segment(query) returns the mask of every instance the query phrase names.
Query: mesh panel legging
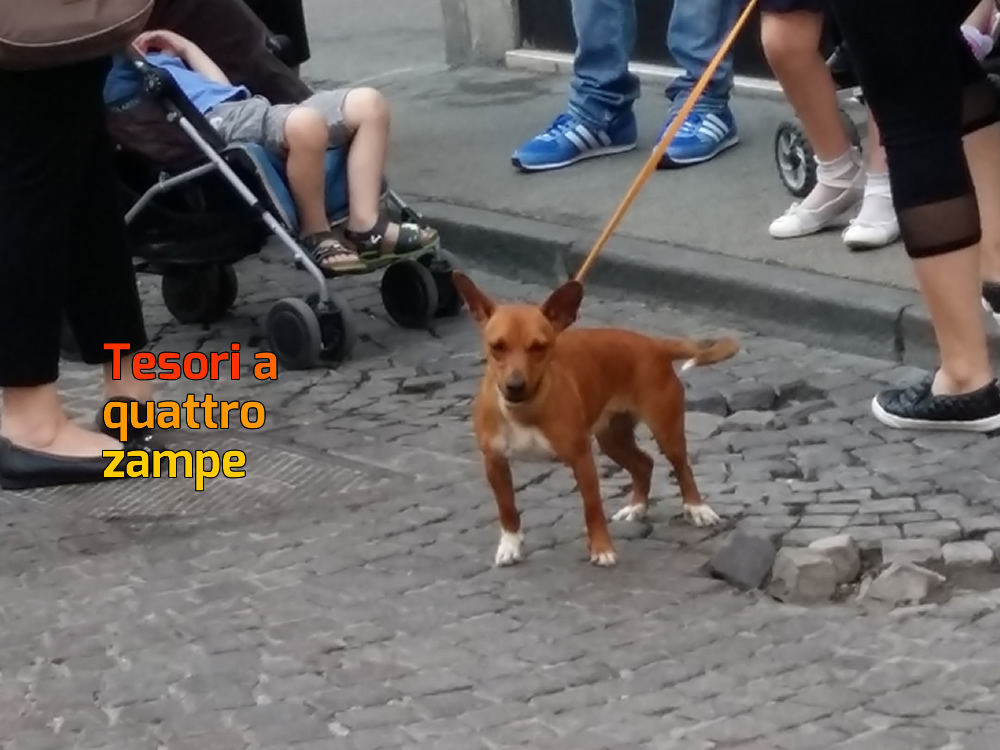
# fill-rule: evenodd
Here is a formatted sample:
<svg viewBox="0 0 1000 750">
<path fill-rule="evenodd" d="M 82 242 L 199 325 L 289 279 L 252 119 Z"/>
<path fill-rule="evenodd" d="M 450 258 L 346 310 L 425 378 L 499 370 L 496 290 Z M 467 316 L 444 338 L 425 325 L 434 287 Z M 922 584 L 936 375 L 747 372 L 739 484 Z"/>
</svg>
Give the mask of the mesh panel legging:
<svg viewBox="0 0 1000 750">
<path fill-rule="evenodd" d="M 906 251 L 913 258 L 940 255 L 977 244 L 981 237 L 980 220 L 973 185 L 962 145 L 962 136 L 1000 120 L 1000 98 L 960 34 L 960 25 L 978 2 L 970 0 L 830 0 L 838 26 L 848 46 L 863 91 L 880 130 L 886 153 L 893 196 Z"/>
</svg>

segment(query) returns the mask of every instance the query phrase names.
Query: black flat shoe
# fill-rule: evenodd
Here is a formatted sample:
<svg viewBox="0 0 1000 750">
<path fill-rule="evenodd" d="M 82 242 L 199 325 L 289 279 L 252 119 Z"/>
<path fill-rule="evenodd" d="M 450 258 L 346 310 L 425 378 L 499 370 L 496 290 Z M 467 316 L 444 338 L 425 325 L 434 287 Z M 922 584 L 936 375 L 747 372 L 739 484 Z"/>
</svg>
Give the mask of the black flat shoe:
<svg viewBox="0 0 1000 750">
<path fill-rule="evenodd" d="M 126 438 L 123 442 L 125 451 L 143 450 L 150 453 L 165 450 L 165 445 L 159 433 L 153 428 L 133 428 L 129 426 L 126 430 Z M 105 407 L 111 403 L 120 403 L 125 405 L 127 411 L 131 411 L 131 403 L 139 403 L 141 409 L 146 409 L 145 404 L 133 398 L 127 397 L 114 397 L 107 400 L 95 417 L 95 425 L 98 431 L 116 440 L 120 440 L 121 436 L 118 429 L 109 427 L 104 420 Z"/>
<path fill-rule="evenodd" d="M 66 485 L 93 483 L 105 480 L 105 471 L 111 460 L 103 457 L 85 457 L 81 458 L 59 456 L 18 446 L 5 439 L 0 439 L 0 488 L 13 490 Z"/>
</svg>

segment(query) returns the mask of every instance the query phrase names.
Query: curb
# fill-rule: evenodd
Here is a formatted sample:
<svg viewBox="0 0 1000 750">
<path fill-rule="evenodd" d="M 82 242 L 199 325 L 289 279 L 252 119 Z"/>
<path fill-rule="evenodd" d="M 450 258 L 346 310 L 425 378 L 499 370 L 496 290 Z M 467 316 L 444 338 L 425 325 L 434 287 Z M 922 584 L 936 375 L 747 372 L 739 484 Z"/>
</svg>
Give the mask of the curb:
<svg viewBox="0 0 1000 750">
<path fill-rule="evenodd" d="M 665 243 L 613 236 L 587 282 L 590 286 L 609 294 L 671 305 L 723 319 L 739 328 L 750 328 L 761 334 L 929 369 L 937 365 L 937 352 L 930 321 L 916 292 L 842 278 Z M 566 279 L 580 264 L 589 250 L 593 233 L 543 221 L 480 209 L 412 198 L 412 203 L 441 233 L 443 243 L 469 264 L 501 276 L 551 286 Z M 991 331 L 991 344 L 996 348 L 1000 337 Z"/>
<path fill-rule="evenodd" d="M 565 76 L 572 75 L 574 54 L 545 49 L 518 48 L 506 52 L 504 62 L 506 69 Z M 783 102 L 787 100 L 777 80 L 759 77 L 736 75 L 733 82 L 734 91 L 743 96 L 748 96 Z M 629 72 L 636 76 L 642 84 L 662 87 L 684 73 L 683 69 L 667 65 L 631 61 L 629 65 Z M 847 89 L 837 92 L 842 107 L 863 115 L 864 107 L 856 101 L 857 90 Z"/>
</svg>

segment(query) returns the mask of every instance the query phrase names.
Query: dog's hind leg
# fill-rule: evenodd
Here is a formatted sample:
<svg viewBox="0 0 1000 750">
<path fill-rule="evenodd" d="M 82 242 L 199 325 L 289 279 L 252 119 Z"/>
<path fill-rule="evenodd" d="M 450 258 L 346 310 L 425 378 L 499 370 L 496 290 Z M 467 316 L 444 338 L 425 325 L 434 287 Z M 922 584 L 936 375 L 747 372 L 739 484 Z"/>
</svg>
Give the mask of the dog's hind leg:
<svg viewBox="0 0 1000 750">
<path fill-rule="evenodd" d="M 616 464 L 628 473 L 632 480 L 632 493 L 631 502 L 616 512 L 612 517 L 614 521 L 632 521 L 642 519 L 647 513 L 653 465 L 653 459 L 638 447 L 635 438 L 635 428 L 637 421 L 633 415 L 623 413 L 612 416 L 605 428 L 597 433 L 595 437 L 602 452 Z"/>
<path fill-rule="evenodd" d="M 688 458 L 685 428 L 685 404 L 682 387 L 678 381 L 646 399 L 642 405 L 642 415 L 660 450 L 672 465 L 682 499 L 684 516 L 695 526 L 711 526 L 719 522 L 720 518 L 711 507 L 704 503 L 694 477 Z"/>
</svg>

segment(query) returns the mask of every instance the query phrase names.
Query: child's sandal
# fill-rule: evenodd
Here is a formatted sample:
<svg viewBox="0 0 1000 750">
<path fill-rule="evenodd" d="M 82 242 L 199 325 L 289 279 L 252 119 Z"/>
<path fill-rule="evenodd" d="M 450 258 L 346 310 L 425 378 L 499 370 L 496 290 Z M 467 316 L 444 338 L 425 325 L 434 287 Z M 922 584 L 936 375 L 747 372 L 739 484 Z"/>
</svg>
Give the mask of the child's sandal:
<svg viewBox="0 0 1000 750">
<path fill-rule="evenodd" d="M 301 244 L 324 275 L 328 277 L 346 273 L 355 273 L 367 270 L 368 266 L 363 261 L 357 253 L 343 246 L 334 236 L 331 232 L 320 232 L 301 238 Z"/>
<path fill-rule="evenodd" d="M 386 236 L 390 223 L 388 217 L 381 217 L 373 228 L 362 233 L 344 229 L 344 238 L 353 245 L 362 258 L 378 258 L 387 255 L 406 255 L 433 247 L 439 241 L 439 234 L 435 229 L 408 222 L 397 225 L 397 233 L 394 241 L 389 241 Z"/>
</svg>

